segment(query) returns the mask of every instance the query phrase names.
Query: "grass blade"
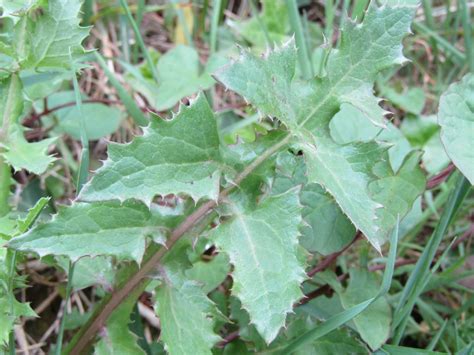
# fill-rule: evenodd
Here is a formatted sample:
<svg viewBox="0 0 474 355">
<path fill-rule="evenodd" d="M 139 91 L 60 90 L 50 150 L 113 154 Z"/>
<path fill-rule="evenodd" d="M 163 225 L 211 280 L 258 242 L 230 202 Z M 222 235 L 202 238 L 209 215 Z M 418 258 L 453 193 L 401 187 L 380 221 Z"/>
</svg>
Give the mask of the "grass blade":
<svg viewBox="0 0 474 355">
<path fill-rule="evenodd" d="M 339 313 L 330 318 L 323 323 L 318 325 L 311 330 L 305 333 L 292 342 L 279 352 L 279 354 L 290 354 L 292 353 L 301 347 L 320 338 L 346 323 L 354 318 L 368 307 L 376 298 L 376 297 L 367 300 L 349 309 Z"/>
<path fill-rule="evenodd" d="M 96 52 L 95 55 L 98 63 L 104 71 L 109 80 L 112 85 L 116 90 L 118 95 L 125 106 L 127 110 L 130 115 L 139 126 L 144 126 L 148 125 L 148 120 L 132 98 L 110 70 L 107 65 L 104 59 L 100 54 Z"/>
<path fill-rule="evenodd" d="M 286 0 L 287 8 L 288 13 L 292 30 L 295 35 L 296 44 L 298 48 L 298 55 L 304 79 L 310 79 L 314 77 L 311 59 L 304 35 L 303 28 L 300 16 L 298 10 L 297 2 L 293 0 Z"/>
<path fill-rule="evenodd" d="M 412 26 L 414 30 L 426 36 L 433 38 L 436 42 L 439 48 L 443 50 L 447 54 L 451 56 L 452 61 L 456 64 L 460 66 L 464 65 L 466 58 L 465 54 L 460 51 L 454 46 L 445 39 L 438 34 L 427 27 L 423 24 L 418 22 L 414 22 Z"/>
<path fill-rule="evenodd" d="M 428 346 L 427 345 L 427 350 L 431 350 L 430 351 L 434 350 L 445 329 L 448 322 L 446 319 L 441 325 L 440 329 L 438 331 L 430 342 Z"/>
<path fill-rule="evenodd" d="M 398 344 L 404 332 L 407 322 L 407 320 L 418 297 L 423 291 L 426 281 L 430 274 L 430 266 L 443 237 L 446 233 L 450 223 L 458 210 L 462 202 L 470 189 L 470 185 L 466 178 L 457 172 L 454 177 L 456 180 L 456 185 L 450 196 L 436 228 L 431 237 L 407 282 L 402 293 L 400 300 L 394 313 L 393 325 L 392 326 L 395 331 L 394 344 Z"/>
<path fill-rule="evenodd" d="M 464 40 L 466 57 L 468 64 L 469 70 L 474 73 L 474 55 L 473 36 L 473 32 L 471 23 L 472 19 L 470 14 L 470 10 L 466 0 L 461 0 L 458 2 L 460 9 L 462 18 L 462 22 L 464 34 Z"/>
<path fill-rule="evenodd" d="M 399 221 L 397 221 L 397 225 L 392 233 L 390 241 L 390 248 L 382 283 L 377 296 L 360 303 L 353 307 L 337 314 L 330 318 L 322 324 L 317 325 L 312 329 L 297 338 L 282 350 L 277 353 L 282 354 L 290 354 L 308 343 L 320 338 L 353 319 L 371 305 L 374 301 L 383 296 L 389 291 L 394 271 L 397 252 Z"/>
<path fill-rule="evenodd" d="M 213 3 L 212 17 L 211 21 L 210 36 L 210 47 L 211 53 L 215 53 L 217 49 L 217 37 L 219 22 L 223 8 L 222 0 L 215 0 Z"/>
<path fill-rule="evenodd" d="M 126 15 L 135 35 L 135 37 L 140 47 L 151 72 L 155 82 L 158 82 L 158 76 L 157 69 L 153 62 L 151 57 L 145 45 L 138 26 L 134 19 L 132 15 L 129 7 L 126 0 L 119 0 L 122 6 L 126 13 Z"/>
</svg>

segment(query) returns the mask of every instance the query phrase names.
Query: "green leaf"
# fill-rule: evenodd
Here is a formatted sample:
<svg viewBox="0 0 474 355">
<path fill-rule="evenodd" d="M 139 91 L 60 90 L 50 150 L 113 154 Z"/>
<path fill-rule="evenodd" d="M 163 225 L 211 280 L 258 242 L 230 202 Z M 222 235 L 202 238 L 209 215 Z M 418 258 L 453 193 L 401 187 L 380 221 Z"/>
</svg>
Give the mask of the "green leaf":
<svg viewBox="0 0 474 355">
<path fill-rule="evenodd" d="M 25 140 L 23 133 L 23 127 L 18 123 L 23 110 L 23 101 L 22 86 L 20 80 L 15 73 L 7 79 L 0 82 L 0 137 L 2 138 L 0 142 L 0 152 L 8 163 L 16 170 L 25 169 L 36 174 L 42 174 L 55 159 L 47 154 L 48 147 L 55 139 L 46 139 L 40 142 L 30 143 Z"/>
<path fill-rule="evenodd" d="M 258 20 L 254 15 L 251 19 L 243 21 L 236 21 L 228 20 L 229 26 L 239 34 L 247 41 L 260 48 L 264 48 L 266 44 L 267 40 L 261 26 L 264 26 L 271 43 L 279 43 L 287 37 L 286 33 L 290 30 L 288 14 L 285 2 L 282 0 L 262 0 L 262 9 Z"/>
<path fill-rule="evenodd" d="M 97 256 L 95 257 L 83 257 L 77 261 L 74 266 L 74 271 L 72 281 L 72 287 L 76 290 L 80 290 L 95 285 L 101 285 L 106 290 L 112 290 L 114 282 L 114 274 L 115 270 L 113 264 L 112 257 L 107 257 Z M 58 263 L 65 272 L 67 272 L 69 268 L 69 260 L 64 257 L 58 258 Z"/>
<path fill-rule="evenodd" d="M 59 212 L 50 222 L 40 225 L 20 236 L 13 238 L 9 244 L 10 248 L 23 251 L 33 251 L 42 256 L 49 254 L 67 256 L 74 262 L 84 256 L 95 256 L 104 255 L 115 256 L 122 259 L 131 259 L 140 262 L 144 252 L 147 237 L 163 242 L 166 231 L 175 225 L 177 217 L 161 215 L 159 208 L 148 209 L 145 205 L 137 201 L 129 200 L 122 204 L 117 201 L 90 203 L 76 203 L 69 207 L 60 207 Z"/>
<path fill-rule="evenodd" d="M 8 250 L 0 245 L 0 354 L 2 351 L 1 347 L 7 343 L 9 335 L 20 316 L 36 317 L 35 312 L 30 308 L 29 303 L 21 303 L 17 301 L 13 288 L 23 286 L 23 282 L 18 282 L 14 264 L 15 260 L 15 256 L 13 252 Z M 34 222 L 49 200 L 49 198 L 41 198 L 28 212 L 25 218 L 17 220 L 16 224 L 6 216 L 0 219 L 0 238 L 2 233 L 8 234 L 7 240 L 13 235 L 26 231 Z"/>
<path fill-rule="evenodd" d="M 70 80 L 71 76 L 71 72 L 50 72 L 38 73 L 33 70 L 22 70 L 20 73 L 20 77 L 24 86 L 23 89 L 25 97 L 30 101 L 41 100 L 47 97 L 49 106 L 52 107 L 49 96 L 60 89 L 63 84 L 66 80 Z"/>
<path fill-rule="evenodd" d="M 13 328 L 17 319 L 22 316 L 31 317 L 35 317 L 36 315 L 34 311 L 31 308 L 28 303 L 22 303 L 18 302 L 15 298 L 10 298 L 3 293 L 0 286 L 0 345 L 6 345 L 8 341 L 9 335 Z M 3 262 L 1 253 L 6 250 L 0 248 L 0 261 Z M 13 304 L 9 301 L 12 300 Z M 1 347 L 0 350 L 1 353 Z"/>
<path fill-rule="evenodd" d="M 20 55 L 19 58 L 22 68 L 70 68 L 71 64 L 71 56 L 73 61 L 79 59 L 85 52 L 82 43 L 89 33 L 89 29 L 84 27 L 79 26 L 79 16 L 82 4 L 82 0 L 49 0 L 48 5 L 41 16 L 29 16 L 27 25 L 28 29 L 18 41 L 25 41 L 25 45 L 28 49 L 28 55 L 25 61 Z"/>
<path fill-rule="evenodd" d="M 7 162 L 16 170 L 25 169 L 35 174 L 43 174 L 47 169 L 56 159 L 48 154 L 48 149 L 51 144 L 55 142 L 56 138 L 43 139 L 42 141 L 31 143 L 24 138 L 23 131 L 15 127 L 10 130 L 8 142 L 2 146 L 7 150 L 3 154 L 3 155 Z"/>
<path fill-rule="evenodd" d="M 28 11 L 33 8 L 37 6 L 39 2 L 43 2 L 43 0 L 0 0 L 0 9 L 1 14 L 0 18 L 5 17 L 9 17 L 15 20 Z"/>
<path fill-rule="evenodd" d="M 166 121 L 159 118 L 154 118 L 142 137 L 136 137 L 129 145 L 111 144 L 109 148 L 109 158 L 97 172 L 89 183 L 85 185 L 80 194 L 80 199 L 88 201 L 136 198 L 149 204 L 155 195 L 180 194 L 187 194 L 197 201 L 201 198 L 216 199 L 219 191 L 220 171 L 220 164 L 219 140 L 215 118 L 204 95 L 200 95 L 190 106 L 183 106 L 173 119 Z"/>
<path fill-rule="evenodd" d="M 303 185 L 300 195 L 301 204 L 303 205 L 302 216 L 305 223 L 299 228 L 302 235 L 300 239 L 301 245 L 311 252 L 318 252 L 324 255 L 327 255 L 338 251 L 351 242 L 355 235 L 355 229 L 351 222 L 343 213 L 333 198 L 328 194 L 318 184 L 307 184 L 306 167 L 302 156 L 296 156 L 288 152 L 283 152 L 277 155 L 276 166 L 276 175 L 272 187 L 272 194 L 276 194 L 284 192 L 298 185 Z"/>
<path fill-rule="evenodd" d="M 296 355 L 324 355 L 343 354 L 360 355 L 369 353 L 368 351 L 351 331 L 345 328 L 341 328 L 333 331 L 326 335 L 310 343 L 306 344 L 293 353 Z M 289 324 L 285 334 L 288 339 L 284 339 L 285 343 L 292 339 L 297 337 L 311 329 L 319 325 L 310 318 L 306 316 L 304 317 L 299 317 Z"/>
<path fill-rule="evenodd" d="M 409 88 L 403 91 L 404 92 L 399 92 L 393 88 L 383 84 L 380 90 L 380 94 L 385 97 L 391 102 L 405 111 L 413 114 L 417 115 L 421 113 L 425 105 L 425 94 L 423 88 Z"/>
<path fill-rule="evenodd" d="M 317 184 L 308 184 L 301 190 L 301 202 L 303 206 L 303 219 L 308 224 L 301 228 L 302 236 L 301 243 L 308 251 L 316 251 L 324 255 L 328 255 L 341 250 L 353 240 L 356 232 L 355 228 L 347 217 L 343 213 L 333 198 L 329 195 Z"/>
<path fill-rule="evenodd" d="M 441 127 L 441 139 L 448 155 L 456 165 L 472 184 L 474 184 L 474 143 L 472 133 L 474 130 L 474 74 L 467 74 L 460 82 L 452 84 L 445 93 L 441 96 L 438 117 L 438 121 Z"/>
<path fill-rule="evenodd" d="M 371 349 L 375 350 L 385 343 L 390 333 L 391 315 L 391 310 L 389 304 L 383 296 L 376 300 L 365 310 L 353 319 L 357 330 L 364 341 L 369 345 Z M 380 286 L 377 281 L 374 274 L 364 270 L 350 269 L 350 280 L 348 288 L 340 294 L 341 301 L 344 308 L 348 309 L 369 298 L 377 296 Z"/>
<path fill-rule="evenodd" d="M 301 207 L 299 203 L 297 189 L 293 189 L 283 194 L 268 197 L 253 210 L 244 209 L 232 204 L 233 215 L 230 220 L 219 225 L 212 233 L 215 242 L 218 247 L 230 256 L 230 262 L 234 265 L 232 294 L 239 298 L 244 308 L 248 311 L 251 321 L 268 344 L 276 337 L 280 329 L 285 323 L 287 313 L 291 311 L 294 303 L 303 296 L 299 285 L 305 278 L 304 269 L 297 257 L 298 237 L 298 228 L 301 221 Z"/>
<path fill-rule="evenodd" d="M 100 103 L 88 103 L 82 105 L 82 114 L 76 105 L 60 109 L 54 112 L 54 116 L 57 117 L 57 125 L 53 130 L 58 133 L 66 133 L 76 139 L 80 140 L 80 120 L 81 114 L 83 115 L 88 140 L 97 140 L 103 137 L 110 135 L 118 129 L 123 118 L 123 114 L 118 108 Z M 51 95 L 48 99 L 48 106 L 55 107 L 68 103 L 75 102 L 75 96 L 74 91 L 64 91 Z M 88 100 L 87 96 L 83 94 L 83 100 Z"/>
<path fill-rule="evenodd" d="M 214 70 L 228 62 L 222 57 L 215 54 L 210 57 L 205 68 L 201 69 L 198 52 L 193 48 L 183 45 L 178 45 L 162 56 L 158 62 L 157 66 L 159 83 L 157 84 L 152 80 L 144 77 L 139 71 L 129 66 L 125 66 L 131 74 L 129 82 L 135 89 L 143 94 L 149 101 L 154 108 L 159 111 L 164 111 L 173 107 L 183 98 L 191 95 L 201 90 L 206 90 L 213 86 L 215 82 L 209 74 Z"/>
<path fill-rule="evenodd" d="M 180 354 L 184 355 L 191 354 L 211 354 L 211 349 L 221 338 L 213 332 L 214 318 L 217 312 L 215 306 L 206 296 L 202 289 L 193 281 L 186 280 L 179 276 L 165 270 L 163 283 L 156 290 L 156 301 L 155 310 L 160 319 L 162 327 L 160 337 L 165 346 L 165 348 L 169 354 Z"/>
<path fill-rule="evenodd" d="M 130 320 L 130 315 L 135 304 L 135 298 L 130 297 L 113 312 L 108 319 L 105 325 L 101 330 L 99 342 L 95 346 L 94 355 L 141 355 L 145 353 L 137 343 L 137 336 L 130 331 L 128 327 Z"/>
<path fill-rule="evenodd" d="M 352 111 L 359 110 L 358 116 L 364 116 L 366 125 L 384 128 L 386 112 L 378 105 L 380 100 L 372 94 L 374 81 L 380 71 L 405 62 L 401 42 L 404 36 L 408 33 L 414 10 L 413 6 L 378 7 L 372 2 L 362 24 L 356 24 L 349 20 L 345 21 L 339 48 L 329 54 L 326 67 L 327 76 L 304 82 L 294 79 L 296 63 L 296 50 L 292 41 L 268 54 L 262 59 L 244 51 L 240 58 L 229 66 L 220 70 L 216 76 L 223 84 L 240 94 L 266 114 L 280 119 L 294 135 L 304 153 L 308 169 L 308 181 L 319 183 L 331 194 L 356 227 L 361 230 L 375 248 L 379 250 L 395 226 L 396 218 L 388 207 L 390 201 L 384 200 L 382 195 L 372 196 L 368 188 L 382 178 L 386 179 L 397 174 L 391 168 L 387 151 L 390 146 L 374 141 L 353 143 L 341 145 L 334 141 L 330 131 L 330 122 L 337 113 L 341 116 L 346 110 L 341 110 L 342 105 Z M 420 189 L 406 201 L 407 209 L 396 211 L 402 217 L 409 211 L 413 202 L 424 189 Z M 392 185 L 393 191 L 400 191 L 404 186 Z M 420 168 L 411 164 L 417 177 Z"/>
<path fill-rule="evenodd" d="M 209 261 L 199 260 L 193 264 L 192 268 L 186 270 L 185 275 L 191 280 L 197 281 L 198 283 L 203 284 L 203 290 L 206 294 L 210 292 L 220 285 L 226 278 L 230 270 L 229 260 L 226 254 L 220 253 Z"/>
</svg>

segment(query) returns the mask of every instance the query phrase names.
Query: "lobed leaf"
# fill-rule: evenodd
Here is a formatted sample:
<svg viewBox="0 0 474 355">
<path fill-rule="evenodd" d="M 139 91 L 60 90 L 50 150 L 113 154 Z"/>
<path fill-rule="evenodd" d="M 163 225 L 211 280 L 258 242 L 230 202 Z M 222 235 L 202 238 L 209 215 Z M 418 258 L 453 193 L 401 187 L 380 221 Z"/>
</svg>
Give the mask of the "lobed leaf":
<svg viewBox="0 0 474 355">
<path fill-rule="evenodd" d="M 144 253 L 146 242 L 146 237 L 151 236 L 154 240 L 163 241 L 166 231 L 177 223 L 177 216 L 163 216 L 158 209 L 149 210 L 143 203 L 132 200 L 122 203 L 115 201 L 88 203 L 76 203 L 69 207 L 60 207 L 59 212 L 49 223 L 41 224 L 24 234 L 14 238 L 9 243 L 9 247 L 21 251 L 33 251 L 42 256 L 51 254 L 69 257 L 73 262 L 84 256 L 92 256 L 106 255 L 140 262 Z"/>
<path fill-rule="evenodd" d="M 281 327 L 284 326 L 287 313 L 291 312 L 293 304 L 303 295 L 299 285 L 305 278 L 304 269 L 297 256 L 298 246 L 298 228 L 301 221 L 301 207 L 299 202 L 297 189 L 293 189 L 283 194 L 268 197 L 254 209 L 247 209 L 232 205 L 233 215 L 230 220 L 222 223 L 211 234 L 218 248 L 228 254 L 231 262 L 234 266 L 232 293 L 239 298 L 244 308 L 248 311 L 251 321 L 268 344 L 276 337 Z"/>
<path fill-rule="evenodd" d="M 216 83 L 209 73 L 226 63 L 226 59 L 216 53 L 210 56 L 205 67 L 201 71 L 201 67 L 198 52 L 192 47 L 182 45 L 178 45 L 164 54 L 157 62 L 158 84 L 151 79 L 144 77 L 140 71 L 124 62 L 124 66 L 131 74 L 129 78 L 130 83 L 136 90 L 144 95 L 155 109 L 159 111 L 169 110 L 173 107 L 182 99 L 194 94 L 200 90 L 207 90 Z"/>
<path fill-rule="evenodd" d="M 25 169 L 36 174 L 42 174 L 55 159 L 47 154 L 48 148 L 56 139 L 46 139 L 39 142 L 30 143 L 25 138 L 23 132 L 24 129 L 19 122 L 24 106 L 21 81 L 16 74 L 12 74 L 10 77 L 0 82 L 0 153 L 11 166 L 16 170 Z"/>
<path fill-rule="evenodd" d="M 221 338 L 213 332 L 213 326 L 214 323 L 212 314 L 216 315 L 215 305 L 209 300 L 204 292 L 195 282 L 184 279 L 177 275 L 170 273 L 166 273 L 163 283 L 156 290 L 156 301 L 155 308 L 156 312 L 160 318 L 162 328 L 160 337 L 163 342 L 168 353 L 185 355 L 193 353 L 198 354 L 212 354 L 211 349 Z"/>
<path fill-rule="evenodd" d="M 129 144 L 109 144 L 109 158 L 82 190 L 79 199 L 87 201 L 93 201 L 117 199 L 124 200 L 130 198 L 138 199 L 149 204 L 155 195 L 184 194 L 191 196 L 195 201 L 202 198 L 217 199 L 219 191 L 221 160 L 219 148 L 219 139 L 215 118 L 204 95 L 201 94 L 190 106 L 182 106 L 180 110 L 172 120 L 166 121 L 159 118 L 153 119 L 150 125 L 146 128 L 143 136 L 137 137 Z"/>
<path fill-rule="evenodd" d="M 23 41 L 28 53 L 24 61 L 21 54 L 17 49 L 22 68 L 70 68 L 71 64 L 71 59 L 76 60 L 80 58 L 85 52 L 82 43 L 89 33 L 89 28 L 79 26 L 80 21 L 79 16 L 83 0 L 49 0 L 47 8 L 44 9 L 44 14 L 34 18 L 28 15 L 27 23 L 23 25 L 27 31 L 21 31 L 20 37 L 17 41 Z M 21 21 L 17 26 L 22 26 Z"/>
<path fill-rule="evenodd" d="M 294 79 L 296 63 L 296 50 L 292 41 L 259 59 L 245 50 L 237 61 L 217 72 L 216 76 L 224 85 L 242 95 L 264 113 L 278 118 L 285 124 L 297 139 L 307 162 L 309 182 L 319 183 L 331 194 L 356 227 L 364 233 L 376 250 L 386 241 L 395 224 L 396 217 L 387 206 L 390 202 L 379 196 L 372 196 L 369 186 L 381 178 L 377 170 L 383 171 L 383 179 L 396 174 L 390 166 L 388 151 L 389 146 L 373 141 L 338 144 L 331 135 L 330 124 L 336 114 L 339 121 L 344 113 L 358 111 L 358 122 L 365 122 L 371 132 L 371 127 L 385 127 L 384 111 L 379 105 L 380 100 L 372 94 L 375 77 L 380 71 L 404 62 L 401 41 L 408 32 L 415 8 L 411 6 L 378 7 L 372 2 L 362 23 L 358 25 L 347 19 L 343 28 L 340 47 L 328 55 L 325 77 L 303 82 Z M 408 213 L 413 202 L 424 189 L 419 189 L 405 201 L 408 208 L 396 212 L 402 216 Z M 403 189 L 403 184 L 396 184 L 391 187 L 396 191 Z M 419 176 L 419 167 L 411 165 L 413 173 Z"/>
</svg>

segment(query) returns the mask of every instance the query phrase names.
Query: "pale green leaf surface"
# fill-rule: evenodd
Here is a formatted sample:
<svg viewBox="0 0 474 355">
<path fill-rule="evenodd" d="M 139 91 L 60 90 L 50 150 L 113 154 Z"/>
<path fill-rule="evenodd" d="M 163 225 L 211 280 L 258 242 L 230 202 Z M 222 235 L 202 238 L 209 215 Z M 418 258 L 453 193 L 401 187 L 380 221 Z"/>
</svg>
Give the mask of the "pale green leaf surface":
<svg viewBox="0 0 474 355">
<path fill-rule="evenodd" d="M 72 280 L 72 287 L 76 290 L 80 290 L 95 285 L 101 285 L 106 290 L 112 290 L 114 282 L 114 273 L 115 271 L 111 257 L 97 256 L 95 257 L 83 257 L 76 262 L 74 266 L 74 272 Z M 69 267 L 69 263 L 68 259 L 64 257 L 58 258 L 58 263 L 65 272 L 67 272 Z"/>
<path fill-rule="evenodd" d="M 343 213 L 333 198 L 318 185 L 313 183 L 307 184 L 306 169 L 303 157 L 294 155 L 289 152 L 283 152 L 277 155 L 276 166 L 276 175 L 272 185 L 272 194 L 277 194 L 282 193 L 298 185 L 303 185 L 300 194 L 300 199 L 303 206 L 302 215 L 304 222 L 300 228 L 301 233 L 300 242 L 303 247 L 312 252 L 318 252 L 324 255 L 339 251 L 353 239 L 355 234 L 355 229 L 351 222 Z"/>
<path fill-rule="evenodd" d="M 352 241 L 356 232 L 355 228 L 348 218 L 344 215 L 334 199 L 329 195 L 318 184 L 308 184 L 301 190 L 301 202 L 303 206 L 303 219 L 308 223 L 301 228 L 302 235 L 301 239 L 301 243 L 308 251 L 316 251 L 324 255 L 328 255 L 335 252 L 339 251 Z"/>
<path fill-rule="evenodd" d="M 451 160 L 447 154 L 442 142 L 440 136 L 439 132 L 436 132 L 426 143 L 423 147 L 424 153 L 422 157 L 423 164 L 427 172 L 431 174 L 435 174 L 447 167 Z"/>
<path fill-rule="evenodd" d="M 0 135 L 1 139 L 0 144 L 0 152 L 8 163 L 13 166 L 15 170 L 25 169 L 39 175 L 44 172 L 47 168 L 55 159 L 47 154 L 48 147 L 55 139 L 46 139 L 39 142 L 29 143 L 25 138 L 23 132 L 23 128 L 18 122 L 23 109 L 23 101 L 22 86 L 20 80 L 17 75 L 12 75 L 7 79 L 0 82 Z"/>
<path fill-rule="evenodd" d="M 24 34 L 26 37 L 25 41 L 28 48 L 28 55 L 26 60 L 21 63 L 23 68 L 70 68 L 71 64 L 71 57 L 75 60 L 82 56 L 86 52 L 82 46 L 82 42 L 89 33 L 89 29 L 84 27 L 79 26 L 80 19 L 79 18 L 82 1 L 78 0 L 49 0 L 47 8 L 42 15 L 35 18 L 28 17 L 28 31 Z"/>
<path fill-rule="evenodd" d="M 187 194 L 197 201 L 201 198 L 216 199 L 219 191 L 220 169 L 220 164 L 219 140 L 215 118 L 204 95 L 200 95 L 190 106 L 183 106 L 173 119 L 167 121 L 156 117 L 146 129 L 144 135 L 136 138 L 129 144 L 110 144 L 108 152 L 109 156 L 102 167 L 98 169 L 93 178 L 83 187 L 79 199 L 89 201 L 136 198 L 149 204 L 155 195 L 181 194 Z"/>
<path fill-rule="evenodd" d="M 71 79 L 71 72 L 43 72 L 39 73 L 33 70 L 21 70 L 20 75 L 23 85 L 23 91 L 26 99 L 31 101 L 40 100 L 48 97 L 48 103 L 51 108 L 52 106 L 50 100 L 50 95 L 59 90 L 64 82 Z"/>
<path fill-rule="evenodd" d="M 22 303 L 13 298 L 13 306 L 10 302 L 10 298 L 6 296 L 0 290 L 0 346 L 7 344 L 10 332 L 12 331 L 16 321 L 19 317 L 24 316 L 35 317 L 36 315 L 28 303 Z"/>
<path fill-rule="evenodd" d="M 408 88 L 403 92 L 399 92 L 393 88 L 383 85 L 379 93 L 392 103 L 409 113 L 415 114 L 417 115 L 421 113 L 425 105 L 425 94 L 423 89 L 419 88 Z"/>
<path fill-rule="evenodd" d="M 111 314 L 104 327 L 101 328 L 100 339 L 94 349 L 94 355 L 144 355 L 145 353 L 141 347 L 137 344 L 137 336 L 130 331 L 128 327 L 130 320 L 130 314 L 135 304 L 135 298 L 130 297 L 123 303 Z"/>
<path fill-rule="evenodd" d="M 383 296 L 374 301 L 367 309 L 353 319 L 357 330 L 364 341 L 369 345 L 371 349 L 375 350 L 385 343 L 390 333 L 391 315 L 391 310 L 389 304 Z M 376 279 L 374 274 L 364 270 L 350 269 L 350 280 L 348 288 L 340 294 L 342 304 L 345 309 L 349 309 L 369 298 L 374 297 L 378 294 L 380 286 Z"/>
<path fill-rule="evenodd" d="M 445 93 L 441 96 L 438 117 L 438 121 L 441 127 L 441 139 L 444 145 L 446 152 L 453 162 L 472 184 L 474 184 L 474 85 L 474 74 L 467 74 L 460 82 L 452 84 Z"/>
<path fill-rule="evenodd" d="M 381 128 L 371 124 L 366 124 L 367 118 L 361 111 L 351 104 L 347 103 L 342 103 L 340 109 L 340 111 L 334 115 L 329 124 L 329 127 L 332 139 L 339 144 L 346 144 L 356 142 L 367 142 L 372 140 L 380 133 Z"/>
<path fill-rule="evenodd" d="M 217 312 L 214 305 L 207 297 L 201 288 L 193 281 L 185 280 L 176 275 L 167 274 L 164 281 L 156 290 L 156 299 L 155 310 L 160 319 L 162 327 L 160 338 L 169 354 L 183 355 L 194 354 L 212 354 L 211 349 L 221 338 L 213 332 L 214 320 L 210 317 Z"/>
<path fill-rule="evenodd" d="M 117 201 L 90 203 L 76 203 L 69 207 L 61 207 L 58 212 L 49 223 L 41 224 L 22 235 L 14 238 L 9 242 L 9 247 L 23 251 L 33 251 L 42 256 L 50 254 L 69 257 L 73 262 L 84 256 L 97 256 L 102 255 L 115 256 L 122 259 L 131 259 L 140 262 L 143 255 L 147 236 L 157 239 L 161 236 L 162 241 L 167 230 L 173 227 L 176 222 L 176 218 L 172 216 L 163 217 L 155 207 L 150 211 L 147 206 L 137 201 L 129 200 L 122 204 Z"/>
<path fill-rule="evenodd" d="M 186 276 L 191 280 L 193 280 L 203 285 L 203 290 L 206 294 L 210 292 L 220 285 L 226 278 L 230 270 L 230 266 L 228 256 L 222 252 L 209 261 L 199 260 L 194 263 L 192 267 L 185 272 Z"/>
<path fill-rule="evenodd" d="M 83 115 L 86 132 L 89 140 L 96 140 L 109 135 L 117 130 L 124 116 L 118 108 L 100 103 L 83 103 L 81 111 L 75 105 L 63 108 L 58 110 L 53 113 L 56 118 L 57 123 L 54 128 L 54 132 L 60 134 L 65 133 L 76 139 L 80 140 L 80 127 L 81 115 Z M 48 97 L 48 106 L 55 107 L 76 101 L 74 91 L 63 91 L 55 94 Z M 83 95 L 83 100 L 88 100 L 87 96 Z"/>
<path fill-rule="evenodd" d="M 293 189 L 283 194 L 268 197 L 253 210 L 245 210 L 233 205 L 233 215 L 230 220 L 219 225 L 211 234 L 219 248 L 229 255 L 231 263 L 234 265 L 232 294 L 239 298 L 244 308 L 248 311 L 251 321 L 268 344 L 277 336 L 280 329 L 285 323 L 287 313 L 291 311 L 293 303 L 303 296 L 299 285 L 305 278 L 304 269 L 297 257 L 298 237 L 298 228 L 301 221 L 301 207 L 299 203 L 297 189 Z"/>
<path fill-rule="evenodd" d="M 236 21 L 228 20 L 228 25 L 246 40 L 255 46 L 261 48 L 265 48 L 267 40 L 262 25 L 264 26 L 272 45 L 274 43 L 279 43 L 287 37 L 286 35 L 290 28 L 287 8 L 284 0 L 261 0 L 262 10 L 259 15 L 261 24 L 254 15 L 250 20 Z"/>
<path fill-rule="evenodd" d="M 1 17 L 9 17 L 16 21 L 19 17 L 27 11 L 34 7 L 38 4 L 39 0 L 0 0 L 0 9 Z"/>
<path fill-rule="evenodd" d="M 365 117 L 366 125 L 385 127 L 384 111 L 379 105 L 380 100 L 373 95 L 373 84 L 378 72 L 395 65 L 404 63 L 401 41 L 408 32 L 414 11 L 413 6 L 377 7 L 372 3 L 362 23 L 357 25 L 348 20 L 343 28 L 340 48 L 330 52 L 327 62 L 325 77 L 303 82 L 294 79 L 296 60 L 296 50 L 292 41 L 261 58 L 252 55 L 245 51 L 238 60 L 220 70 L 216 76 L 222 83 L 243 96 L 265 114 L 276 117 L 282 121 L 298 139 L 307 161 L 309 182 L 317 182 L 333 195 L 343 211 L 377 249 L 387 240 L 397 218 L 385 206 L 390 202 L 374 198 L 369 191 L 369 185 L 380 179 L 373 169 L 373 162 L 379 162 L 377 168 L 389 172 L 391 168 L 387 151 L 390 146 L 372 141 L 341 145 L 335 142 L 331 136 L 329 126 L 331 120 L 340 110 L 341 105 L 346 104 L 359 111 L 358 115 Z M 396 211 L 401 217 L 409 211 L 411 204 L 422 191 L 418 191 L 408 202 L 409 209 Z M 396 175 L 393 170 L 389 175 Z"/>
<path fill-rule="evenodd" d="M 210 56 L 205 67 L 201 69 L 201 66 L 198 53 L 194 48 L 183 45 L 179 45 L 169 51 L 160 58 L 157 64 L 158 77 L 159 83 L 145 77 L 138 71 L 129 65 L 124 65 L 130 74 L 130 83 L 134 88 L 145 96 L 156 110 L 161 111 L 173 108 L 182 98 L 190 96 L 201 90 L 207 90 L 216 83 L 209 73 L 228 62 L 223 56 L 216 54 Z"/>
<path fill-rule="evenodd" d="M 16 170 L 25 169 L 35 174 L 43 174 L 47 169 L 56 159 L 48 154 L 48 148 L 57 139 L 55 138 L 44 139 L 38 142 L 31 143 L 26 140 L 22 131 L 17 127 L 10 130 L 8 141 L 4 144 L 0 144 L 0 147 L 2 147 L 6 150 L 3 155 L 7 162 Z"/>
</svg>

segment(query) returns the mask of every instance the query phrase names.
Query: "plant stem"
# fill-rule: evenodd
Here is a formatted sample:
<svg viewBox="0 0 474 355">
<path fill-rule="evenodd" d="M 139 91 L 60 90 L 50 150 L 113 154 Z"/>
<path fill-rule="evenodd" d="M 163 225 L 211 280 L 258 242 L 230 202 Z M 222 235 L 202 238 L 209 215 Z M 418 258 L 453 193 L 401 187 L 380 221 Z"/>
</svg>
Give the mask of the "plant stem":
<svg viewBox="0 0 474 355">
<path fill-rule="evenodd" d="M 217 201 L 213 200 L 207 201 L 199 207 L 192 213 L 175 229 L 171 233 L 164 246 L 155 251 L 156 245 L 150 246 L 147 255 L 151 255 L 149 258 L 145 257 L 145 262 L 139 270 L 131 274 L 124 282 L 122 286 L 104 300 L 96 310 L 89 320 L 74 337 L 69 346 L 70 351 L 66 350 L 67 354 L 78 355 L 83 354 L 86 349 L 91 345 L 99 329 L 103 326 L 110 315 L 127 297 L 136 287 L 146 287 L 146 283 L 144 279 L 156 266 L 178 241 L 189 231 L 194 227 L 222 200 L 227 196 L 247 177 L 261 164 L 275 153 L 288 144 L 292 136 L 288 135 L 276 144 L 265 151 L 242 171 L 235 179 L 232 186 L 229 186 L 220 193 Z"/>
</svg>

